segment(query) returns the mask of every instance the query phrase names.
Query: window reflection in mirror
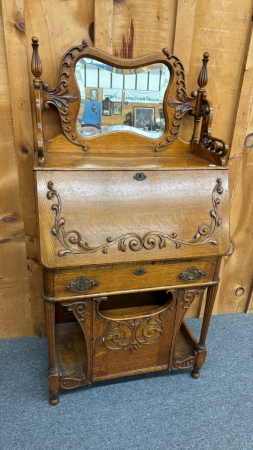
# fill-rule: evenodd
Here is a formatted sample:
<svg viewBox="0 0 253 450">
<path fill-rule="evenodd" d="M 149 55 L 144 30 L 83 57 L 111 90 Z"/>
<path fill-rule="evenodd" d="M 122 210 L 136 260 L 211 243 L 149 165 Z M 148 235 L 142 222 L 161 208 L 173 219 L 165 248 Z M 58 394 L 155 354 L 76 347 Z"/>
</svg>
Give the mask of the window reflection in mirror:
<svg viewBox="0 0 253 450">
<path fill-rule="evenodd" d="M 127 69 L 117 68 L 90 58 L 83 58 L 76 63 L 75 72 L 79 87 L 81 96 L 81 101 L 80 108 L 77 119 L 77 130 L 80 135 L 85 136 L 92 136 L 114 131 L 129 131 L 152 138 L 160 138 L 164 132 L 165 126 L 165 121 L 163 107 L 163 100 L 170 78 L 170 73 L 168 67 L 162 63 L 157 63 L 139 68 Z"/>
</svg>

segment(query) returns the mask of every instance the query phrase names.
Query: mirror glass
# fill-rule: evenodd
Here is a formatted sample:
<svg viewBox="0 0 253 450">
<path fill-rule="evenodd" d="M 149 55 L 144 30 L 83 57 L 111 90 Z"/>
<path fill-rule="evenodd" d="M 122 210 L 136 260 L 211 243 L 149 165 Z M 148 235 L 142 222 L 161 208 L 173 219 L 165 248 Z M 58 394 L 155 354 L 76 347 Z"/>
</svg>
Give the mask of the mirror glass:
<svg viewBox="0 0 253 450">
<path fill-rule="evenodd" d="M 138 68 L 128 69 L 117 68 L 90 58 L 83 58 L 76 63 L 75 72 L 81 95 L 81 104 L 77 119 L 77 131 L 82 136 L 92 136 L 114 131 L 129 131 L 155 139 L 160 137 L 164 133 L 165 125 L 163 106 L 164 95 L 170 79 L 170 72 L 167 66 L 161 62 Z"/>
</svg>

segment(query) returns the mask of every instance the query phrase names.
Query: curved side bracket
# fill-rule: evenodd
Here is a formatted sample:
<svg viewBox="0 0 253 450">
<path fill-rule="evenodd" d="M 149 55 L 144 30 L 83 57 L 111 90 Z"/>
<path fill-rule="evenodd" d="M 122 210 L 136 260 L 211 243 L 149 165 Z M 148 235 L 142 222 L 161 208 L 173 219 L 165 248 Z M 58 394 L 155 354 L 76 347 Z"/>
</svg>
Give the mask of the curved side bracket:
<svg viewBox="0 0 253 450">
<path fill-rule="evenodd" d="M 199 88 L 197 92 L 197 104 L 196 109 L 194 130 L 191 142 L 192 144 L 192 153 L 218 165 L 224 166 L 226 162 L 229 148 L 228 144 L 223 140 L 212 136 L 211 132 L 211 128 L 213 113 L 213 105 L 206 97 L 205 87 L 208 81 L 207 64 L 209 60 L 209 55 L 206 51 L 203 56 L 203 64 L 198 79 Z M 202 125 L 200 131 L 198 130 L 202 118 Z"/>
</svg>

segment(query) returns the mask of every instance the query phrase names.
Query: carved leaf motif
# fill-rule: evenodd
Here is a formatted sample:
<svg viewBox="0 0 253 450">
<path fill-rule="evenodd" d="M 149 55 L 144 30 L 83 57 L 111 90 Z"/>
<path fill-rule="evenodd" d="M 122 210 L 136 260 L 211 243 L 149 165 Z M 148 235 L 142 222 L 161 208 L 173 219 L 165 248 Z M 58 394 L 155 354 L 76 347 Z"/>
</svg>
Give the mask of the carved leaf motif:
<svg viewBox="0 0 253 450">
<path fill-rule="evenodd" d="M 69 92 L 67 87 L 68 85 L 67 81 L 63 80 L 61 80 L 58 84 L 57 86 L 52 89 L 49 88 L 47 83 L 42 83 L 44 93 L 46 94 L 44 104 L 45 109 L 49 108 L 49 104 L 52 104 L 56 106 L 59 111 L 61 115 L 67 115 L 69 112 L 69 106 L 68 108 L 69 103 L 73 102 L 77 100 L 77 96 L 76 95 Z"/>
<path fill-rule="evenodd" d="M 199 245 L 208 244 L 217 245 L 218 240 L 211 238 L 217 227 L 221 226 L 222 220 L 218 215 L 218 206 L 220 203 L 220 199 L 215 197 L 216 193 L 222 195 L 223 191 L 221 179 L 217 179 L 217 183 L 212 192 L 212 199 L 213 209 L 210 211 L 211 221 L 209 225 L 204 223 L 199 226 L 196 234 L 189 240 L 179 239 L 176 233 L 169 234 L 156 231 L 147 232 L 142 238 L 133 232 L 113 239 L 110 237 L 107 238 L 107 242 L 98 246 L 90 247 L 87 242 L 83 241 L 79 232 L 75 230 L 65 232 L 65 219 L 60 217 L 62 205 L 60 195 L 53 187 L 52 181 L 48 182 L 48 187 L 47 198 L 51 200 L 55 196 L 58 202 L 50 207 L 55 213 L 55 223 L 50 232 L 57 238 L 64 248 L 58 251 L 58 256 L 63 256 L 67 253 L 91 253 L 100 250 L 106 255 L 109 247 L 118 244 L 119 251 L 126 252 L 128 246 L 131 251 L 139 251 L 143 248 L 150 251 L 158 245 L 159 249 L 163 249 L 166 245 L 167 241 L 172 241 L 177 249 L 184 245 Z"/>
<path fill-rule="evenodd" d="M 44 107 L 45 109 L 49 108 L 49 105 L 52 104 L 57 108 L 60 114 L 63 126 L 63 130 L 66 136 L 70 141 L 82 146 L 85 151 L 88 147 L 87 144 L 74 133 L 73 132 L 75 129 L 71 123 L 71 119 L 69 113 L 69 104 L 79 100 L 76 94 L 69 92 L 68 87 L 68 83 L 69 73 L 67 68 L 74 64 L 74 61 L 70 60 L 75 58 L 75 54 L 80 52 L 87 46 L 87 42 L 83 39 L 82 45 L 73 47 L 68 51 L 65 54 L 62 61 L 62 70 L 60 74 L 60 80 L 58 84 L 53 88 L 49 88 L 48 83 L 42 83 L 43 94 L 44 98 Z"/>
</svg>

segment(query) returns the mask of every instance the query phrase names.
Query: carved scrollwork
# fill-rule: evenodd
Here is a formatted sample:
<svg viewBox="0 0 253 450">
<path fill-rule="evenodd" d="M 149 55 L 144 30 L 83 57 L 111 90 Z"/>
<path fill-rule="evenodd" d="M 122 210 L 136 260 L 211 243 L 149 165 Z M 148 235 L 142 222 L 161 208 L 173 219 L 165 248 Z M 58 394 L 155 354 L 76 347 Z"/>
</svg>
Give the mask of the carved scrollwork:
<svg viewBox="0 0 253 450">
<path fill-rule="evenodd" d="M 67 378 L 65 377 L 60 379 L 60 387 L 64 388 L 65 389 L 72 389 L 80 386 L 84 384 L 85 384 L 85 378 L 77 379 L 71 378 Z"/>
<path fill-rule="evenodd" d="M 58 110 L 60 114 L 62 122 L 64 132 L 66 136 L 70 141 L 74 143 L 82 146 L 85 151 L 88 148 L 83 139 L 80 139 L 77 135 L 74 128 L 68 124 L 71 120 L 69 113 L 69 104 L 74 102 L 78 100 L 77 95 L 69 91 L 69 84 L 68 79 L 70 75 L 69 71 L 67 70 L 72 64 L 71 59 L 75 59 L 76 53 L 80 53 L 87 45 L 87 41 L 83 40 L 82 45 L 74 47 L 67 51 L 64 56 L 62 62 L 62 70 L 60 74 L 60 80 L 58 84 L 53 88 L 49 88 L 49 85 L 46 83 L 42 83 L 42 87 L 44 100 L 44 108 L 47 109 L 49 108 L 49 104 L 53 104 Z"/>
<path fill-rule="evenodd" d="M 77 100 L 77 95 L 73 94 L 68 91 L 68 84 L 65 80 L 61 80 L 54 88 L 50 89 L 48 84 L 44 82 L 42 84 L 44 93 L 47 94 L 44 98 L 44 108 L 47 109 L 49 108 L 49 104 L 55 105 L 62 116 L 66 116 L 69 112 L 69 106 L 68 108 L 69 103 L 73 102 Z M 69 121 L 67 117 L 61 119 L 65 122 Z"/>
<path fill-rule="evenodd" d="M 210 105 L 207 100 L 203 100 L 201 110 L 201 114 L 203 118 L 202 121 L 202 126 L 201 130 L 200 143 L 202 147 L 222 157 L 226 155 L 228 150 L 227 145 L 223 140 L 213 137 L 210 133 L 212 115 L 211 117 Z"/>
<path fill-rule="evenodd" d="M 97 286 L 98 286 L 99 283 L 97 281 L 91 280 L 89 278 L 82 276 L 70 283 L 67 287 L 69 290 L 80 293 L 81 292 L 85 292 Z"/>
<path fill-rule="evenodd" d="M 193 366 L 196 363 L 198 354 L 195 350 L 194 353 L 194 355 L 190 356 L 183 360 L 174 359 L 174 367 L 178 369 L 185 369 L 185 368 Z"/>
<path fill-rule="evenodd" d="M 135 318 L 128 320 L 107 320 L 108 324 L 103 340 L 105 347 L 112 350 L 126 349 L 132 352 L 144 345 L 152 344 L 158 341 L 161 337 L 164 331 L 164 326 L 162 318 L 163 312 L 159 314 L 150 316 L 143 318 Z"/>
<path fill-rule="evenodd" d="M 188 309 L 191 304 L 195 298 L 199 296 L 199 294 L 203 292 L 203 289 L 197 289 L 199 290 L 194 289 L 196 290 L 184 290 L 183 295 L 183 299 L 184 303 L 183 305 L 183 309 Z"/>
<path fill-rule="evenodd" d="M 85 315 L 86 307 L 85 302 L 83 299 L 82 301 L 71 303 L 66 303 L 62 302 L 62 305 L 66 307 L 69 312 L 73 312 L 78 321 L 79 322 L 83 322 L 85 319 Z"/>
<path fill-rule="evenodd" d="M 62 202 L 59 193 L 53 187 L 52 181 L 48 182 L 48 187 L 47 198 L 51 200 L 55 196 L 58 202 L 50 207 L 55 213 L 55 223 L 51 230 L 52 234 L 57 237 L 58 241 L 62 244 L 64 248 L 58 251 L 58 256 L 63 256 L 68 253 L 89 253 L 101 250 L 106 255 L 109 247 L 118 244 L 118 250 L 124 252 L 127 250 L 127 246 L 133 251 L 138 251 L 142 249 L 151 250 L 158 245 L 159 250 L 165 247 L 167 241 L 172 241 L 177 249 L 184 245 L 199 245 L 208 244 L 217 245 L 218 241 L 212 238 L 213 232 L 221 225 L 222 220 L 218 215 L 218 206 L 220 203 L 220 198 L 215 198 L 217 192 L 220 196 L 223 192 L 222 183 L 221 179 L 217 179 L 217 183 L 212 192 L 212 200 L 213 208 L 210 212 L 211 220 L 210 224 L 203 223 L 199 226 L 196 234 L 189 240 L 179 239 L 176 233 L 168 234 L 156 231 L 147 232 L 142 238 L 135 233 L 128 233 L 114 239 L 108 236 L 107 242 L 99 246 L 91 247 L 81 237 L 80 233 L 77 230 L 65 231 L 65 220 L 61 215 Z"/>
<path fill-rule="evenodd" d="M 177 136 L 182 117 L 186 112 L 190 112 L 195 113 L 196 100 L 198 94 L 195 90 L 190 97 L 185 90 L 185 75 L 184 68 L 180 60 L 174 55 L 170 53 L 166 47 L 163 51 L 166 56 L 171 63 L 174 59 L 173 65 L 176 70 L 175 71 L 176 76 L 178 77 L 176 82 L 178 86 L 176 93 L 176 97 L 168 101 L 169 106 L 175 109 L 174 118 L 172 122 L 172 127 L 166 137 L 166 142 L 160 142 L 156 147 L 156 151 L 172 143 Z"/>
</svg>

